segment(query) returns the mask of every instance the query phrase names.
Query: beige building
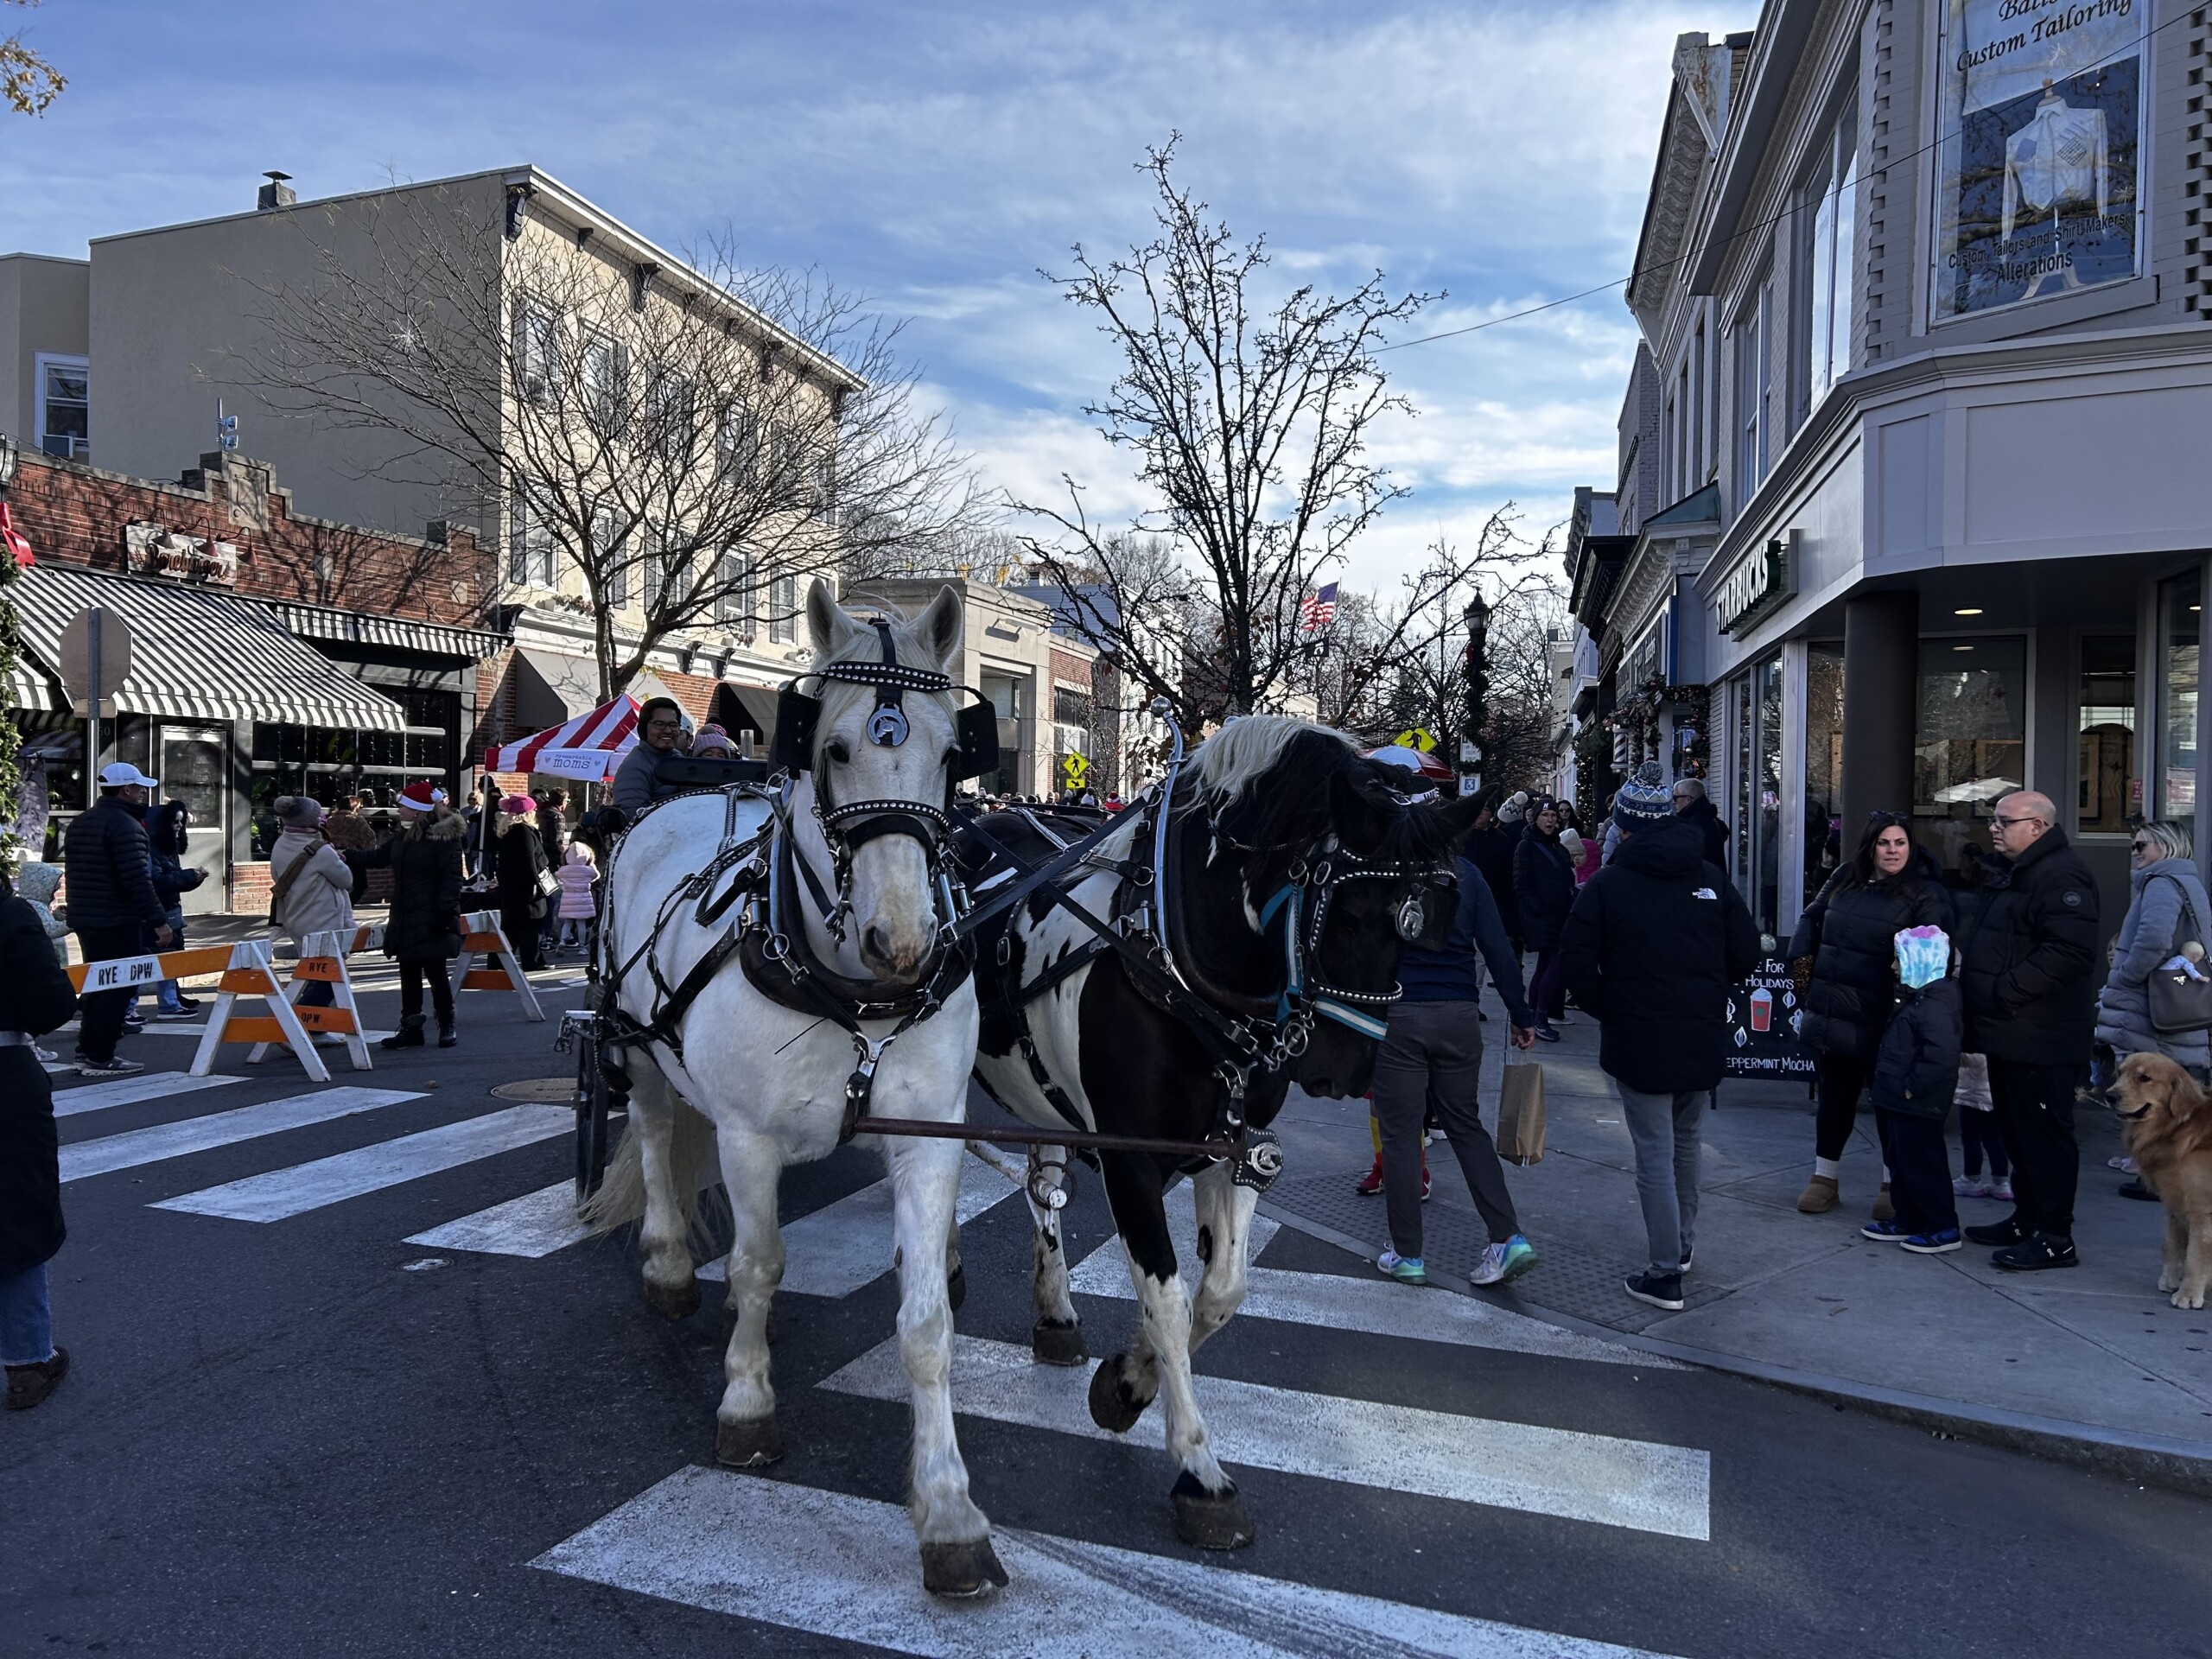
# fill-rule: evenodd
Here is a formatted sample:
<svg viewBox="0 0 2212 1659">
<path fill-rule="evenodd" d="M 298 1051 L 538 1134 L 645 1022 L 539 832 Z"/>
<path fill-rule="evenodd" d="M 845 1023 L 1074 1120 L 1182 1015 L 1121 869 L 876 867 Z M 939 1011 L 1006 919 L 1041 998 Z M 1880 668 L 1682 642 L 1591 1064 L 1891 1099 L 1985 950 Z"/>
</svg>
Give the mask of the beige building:
<svg viewBox="0 0 2212 1659">
<path fill-rule="evenodd" d="M 86 261 L 15 252 L 0 257 L 0 429 L 22 447 L 69 459 L 89 459 L 89 338 Z"/>
</svg>

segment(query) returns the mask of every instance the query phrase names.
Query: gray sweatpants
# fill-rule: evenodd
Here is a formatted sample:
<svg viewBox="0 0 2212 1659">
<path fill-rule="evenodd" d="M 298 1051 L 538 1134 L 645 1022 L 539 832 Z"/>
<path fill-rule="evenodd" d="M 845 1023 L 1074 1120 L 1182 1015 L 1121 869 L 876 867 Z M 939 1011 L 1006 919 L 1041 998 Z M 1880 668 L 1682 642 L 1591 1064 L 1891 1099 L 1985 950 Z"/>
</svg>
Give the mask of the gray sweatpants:
<svg viewBox="0 0 2212 1659">
<path fill-rule="evenodd" d="M 1636 1157 L 1637 1192 L 1646 1228 L 1651 1273 L 1662 1275 L 1675 1274 L 1693 1245 L 1698 1202 L 1700 1116 L 1712 1104 L 1712 1090 L 1688 1090 L 1669 1094 L 1645 1094 L 1617 1084 Z"/>
<path fill-rule="evenodd" d="M 1433 1107 L 1458 1156 L 1463 1173 L 1493 1243 L 1502 1243 L 1521 1231 L 1499 1159 L 1481 1117 L 1478 1087 L 1483 1050 L 1477 1003 L 1471 1001 L 1400 1002 L 1392 1007 L 1373 1078 L 1372 1103 L 1382 1140 L 1387 1217 L 1394 1249 L 1403 1257 L 1419 1258 L 1424 1249 L 1421 1200 L 1421 1138 L 1425 1113 Z"/>
</svg>

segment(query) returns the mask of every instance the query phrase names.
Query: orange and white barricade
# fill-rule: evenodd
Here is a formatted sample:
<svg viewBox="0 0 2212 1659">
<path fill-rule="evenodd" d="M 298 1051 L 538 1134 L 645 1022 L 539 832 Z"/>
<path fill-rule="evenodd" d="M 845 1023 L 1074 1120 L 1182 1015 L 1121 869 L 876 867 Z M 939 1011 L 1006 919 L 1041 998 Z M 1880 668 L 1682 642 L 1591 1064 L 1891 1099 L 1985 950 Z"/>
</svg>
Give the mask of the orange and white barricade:
<svg viewBox="0 0 2212 1659">
<path fill-rule="evenodd" d="M 294 1011 L 275 979 L 265 940 L 247 940 L 227 945 L 192 948 L 77 965 L 67 970 L 81 995 L 149 988 L 165 979 L 182 979 L 219 971 L 222 976 L 207 1028 L 188 1071 L 192 1076 L 210 1074 L 219 1049 L 224 1042 L 285 1042 L 295 1052 L 309 1077 L 318 1082 L 329 1082 L 329 1075 L 300 1016 L 317 1010 Z M 262 997 L 269 1006 L 267 1015 L 232 1017 L 231 1010 L 240 995 Z"/>
<path fill-rule="evenodd" d="M 299 960 L 293 965 L 283 994 L 302 1024 L 309 1033 L 340 1035 L 356 1071 L 373 1069 L 346 963 L 346 957 L 381 948 L 385 931 L 382 924 L 311 932 L 301 938 Z M 334 1005 L 327 1007 L 301 1006 L 299 1000 L 310 984 L 327 983 L 333 988 Z M 264 1059 L 270 1044 L 257 1043 L 246 1058 L 251 1065 Z"/>
<path fill-rule="evenodd" d="M 540 1022 L 546 1018 L 502 928 L 498 911 L 468 912 L 461 917 L 465 938 L 453 971 L 454 992 L 474 989 L 512 990 L 518 995 L 529 1020 Z M 492 958 L 495 966 L 480 969 L 468 966 L 472 957 L 480 954 Z"/>
</svg>

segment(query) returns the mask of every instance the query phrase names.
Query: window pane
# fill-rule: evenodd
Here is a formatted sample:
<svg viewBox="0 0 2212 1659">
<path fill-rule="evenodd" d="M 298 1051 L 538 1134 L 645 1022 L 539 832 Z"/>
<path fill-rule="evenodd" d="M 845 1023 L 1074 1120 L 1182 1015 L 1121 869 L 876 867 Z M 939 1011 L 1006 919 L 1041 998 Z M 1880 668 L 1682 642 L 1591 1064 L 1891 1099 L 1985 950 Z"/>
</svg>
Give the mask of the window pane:
<svg viewBox="0 0 2212 1659">
<path fill-rule="evenodd" d="M 1764 935 L 1778 931 L 1780 816 L 1782 792 L 1782 674 L 1779 657 L 1761 664 L 1757 671 L 1758 702 L 1758 717 L 1759 817 L 1759 843 L 1756 880 L 1751 899 L 1755 923 Z"/>
<path fill-rule="evenodd" d="M 2083 639 L 2079 696 L 2079 771 L 2076 829 L 2079 833 L 2126 833 L 2131 814 L 2137 810 L 2134 755 L 2136 691 L 2135 639 L 2132 636 L 2106 636 Z"/>
<path fill-rule="evenodd" d="M 2025 640 L 2017 636 L 1973 639 L 1938 638 L 1921 641 L 1913 811 L 1916 839 L 1938 856 L 1948 869 L 1957 869 L 1971 851 L 1987 852 L 1992 849 L 1986 825 L 1997 798 L 2021 787 L 2024 775 Z"/>
<path fill-rule="evenodd" d="M 1859 174 L 1853 127 L 1855 118 L 1855 99 L 1853 113 L 1847 115 L 1840 143 L 1845 156 L 1842 181 L 1834 201 L 1834 243 L 1832 315 L 1827 379 L 1830 384 L 1850 371 L 1853 317 L 1853 266 L 1855 236 L 1855 205 Z"/>
<path fill-rule="evenodd" d="M 2201 625 L 2200 579 L 2193 575 L 2161 584 L 2163 663 L 2158 817 L 2193 822 L 2197 760 L 2198 652 Z"/>
<path fill-rule="evenodd" d="M 1840 825 L 1844 706 L 1843 651 L 1839 644 L 1815 643 L 1808 650 L 1806 832 L 1804 849 L 1805 894 L 1809 901 L 1840 859 Z"/>
</svg>

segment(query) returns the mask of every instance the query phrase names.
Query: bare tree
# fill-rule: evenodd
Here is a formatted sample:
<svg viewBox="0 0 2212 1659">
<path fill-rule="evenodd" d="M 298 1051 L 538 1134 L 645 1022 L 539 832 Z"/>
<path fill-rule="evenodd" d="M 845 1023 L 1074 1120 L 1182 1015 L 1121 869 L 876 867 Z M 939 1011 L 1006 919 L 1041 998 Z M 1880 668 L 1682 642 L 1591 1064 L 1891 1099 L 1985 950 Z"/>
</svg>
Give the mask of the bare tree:
<svg viewBox="0 0 2212 1659">
<path fill-rule="evenodd" d="M 1068 478 L 1065 505 L 1014 504 L 1051 528 L 1025 540 L 1041 569 L 1065 588 L 1093 588 L 1103 602 L 1077 610 L 1078 627 L 1192 728 L 1276 702 L 1307 645 L 1299 626 L 1301 600 L 1402 489 L 1367 457 L 1367 438 L 1376 420 L 1413 407 L 1391 391 L 1375 354 L 1392 325 L 1411 318 L 1433 296 L 1389 296 L 1379 272 L 1342 297 L 1300 284 L 1266 309 L 1268 255 L 1263 238 L 1242 243 L 1172 175 L 1175 139 L 1140 164 L 1155 187 L 1155 236 L 1122 256 L 1102 259 L 1077 245 L 1072 274 L 1048 277 L 1119 346 L 1122 368 L 1102 401 L 1085 407 L 1109 442 L 1130 454 L 1158 505 L 1126 525 L 1103 525 L 1088 514 L 1081 486 Z"/>
<path fill-rule="evenodd" d="M 314 276 L 302 283 L 251 275 L 265 340 L 225 366 L 280 410 L 385 435 L 363 470 L 398 480 L 435 480 L 455 514 L 505 531 L 509 583 L 554 591 L 592 621 L 603 696 L 621 690 L 671 633 L 718 630 L 741 639 L 796 618 L 807 578 L 831 570 L 864 575 L 955 535 L 977 516 L 975 480 L 938 417 L 918 406 L 915 371 L 897 351 L 899 328 L 815 272 L 746 271 L 724 241 L 672 270 L 618 257 L 590 235 L 442 188 L 400 190 L 296 219 L 314 244 Z"/>
<path fill-rule="evenodd" d="M 19 29 L 0 39 L 0 96 L 15 112 L 41 116 L 67 86 L 66 78 L 25 40 L 25 31 Z M 6 4 L 22 9 L 35 7 L 41 0 L 3 0 Z"/>
</svg>

